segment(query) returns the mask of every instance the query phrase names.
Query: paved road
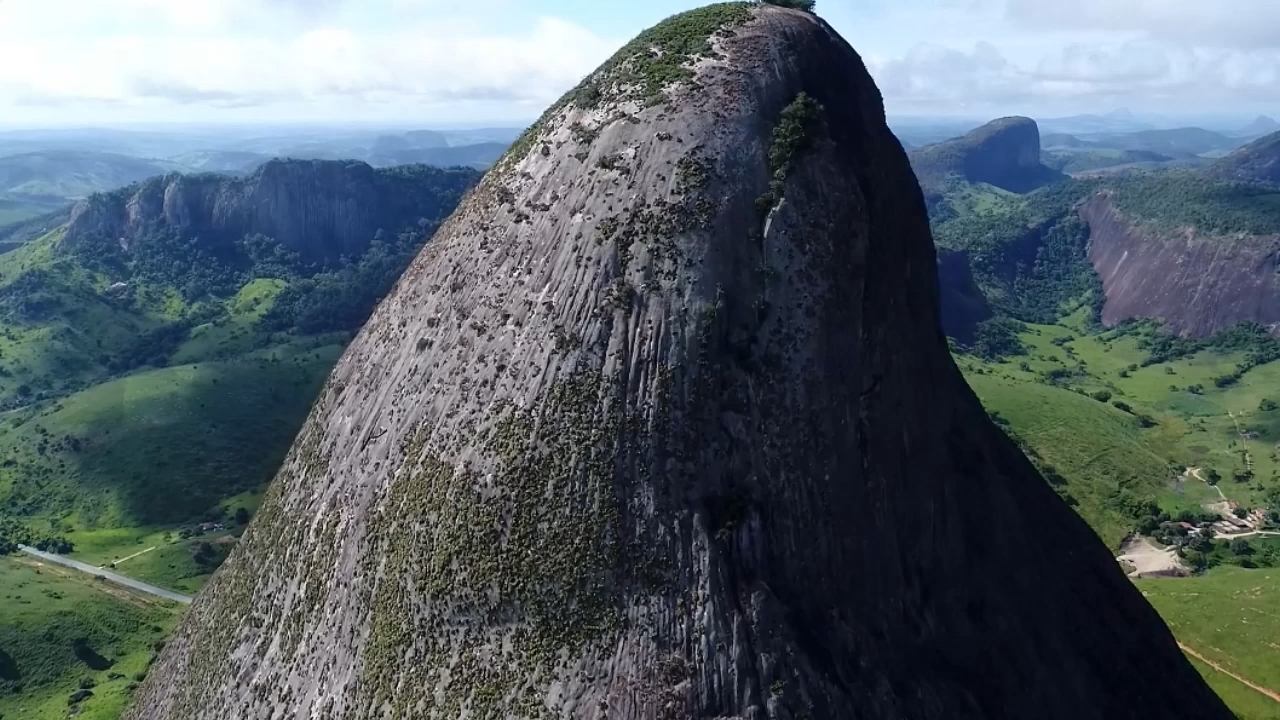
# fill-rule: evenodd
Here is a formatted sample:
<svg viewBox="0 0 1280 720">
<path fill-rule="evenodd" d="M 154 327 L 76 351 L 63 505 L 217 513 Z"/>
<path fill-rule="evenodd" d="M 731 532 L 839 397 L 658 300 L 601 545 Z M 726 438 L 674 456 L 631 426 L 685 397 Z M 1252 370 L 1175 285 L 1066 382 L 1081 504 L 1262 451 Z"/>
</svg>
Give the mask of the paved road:
<svg viewBox="0 0 1280 720">
<path fill-rule="evenodd" d="M 193 598 L 125 577 L 105 569 L 98 568 L 64 556 L 46 552 L 27 546 L 19 546 L 20 551 L 46 561 L 72 568 L 88 574 L 103 578 L 138 591 L 184 604 L 190 604 Z"/>
</svg>

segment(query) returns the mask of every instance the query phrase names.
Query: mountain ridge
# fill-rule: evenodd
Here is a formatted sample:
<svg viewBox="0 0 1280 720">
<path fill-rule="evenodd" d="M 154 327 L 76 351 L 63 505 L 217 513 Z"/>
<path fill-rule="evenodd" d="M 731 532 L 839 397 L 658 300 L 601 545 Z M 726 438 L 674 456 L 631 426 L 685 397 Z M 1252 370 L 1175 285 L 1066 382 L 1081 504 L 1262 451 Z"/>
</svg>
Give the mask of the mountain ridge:
<svg viewBox="0 0 1280 720">
<path fill-rule="evenodd" d="M 1216 162 L 1205 170 L 1207 175 L 1223 179 L 1274 184 L 1280 184 L 1280 130 L 1258 139 Z"/>
<path fill-rule="evenodd" d="M 436 222 L 443 219 L 443 208 L 421 207 L 412 200 L 414 194 L 430 198 L 442 183 L 452 182 L 456 172 L 423 166 L 376 169 L 365 163 L 348 161 L 269 160 L 245 178 L 208 173 L 192 175 L 170 174 L 113 192 L 95 195 L 76 204 L 70 215 L 66 242 L 73 245 L 94 237 L 105 238 L 125 248 L 142 235 L 164 229 L 186 234 L 204 234 L 231 241 L 253 233 L 269 236 L 307 260 L 327 262 L 363 253 L 379 229 L 392 234 L 413 226 L 421 220 Z M 396 177 L 412 177 L 411 185 L 395 181 Z"/>
</svg>

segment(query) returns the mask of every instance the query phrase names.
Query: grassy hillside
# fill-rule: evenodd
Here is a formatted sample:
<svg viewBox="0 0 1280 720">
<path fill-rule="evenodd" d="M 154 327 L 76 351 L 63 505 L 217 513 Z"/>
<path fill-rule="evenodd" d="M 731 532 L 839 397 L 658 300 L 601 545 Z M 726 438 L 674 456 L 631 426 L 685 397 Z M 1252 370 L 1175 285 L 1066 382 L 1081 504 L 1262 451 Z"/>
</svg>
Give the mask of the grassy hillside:
<svg viewBox="0 0 1280 720">
<path fill-rule="evenodd" d="M 1222 388 L 1214 380 L 1235 375 L 1250 353 L 1205 343 L 1195 352 L 1153 363 L 1151 334 L 1132 330 L 1091 331 L 1085 307 L 1053 324 L 1023 326 L 1015 337 L 1023 352 L 994 361 L 963 354 L 956 357 L 973 389 L 999 424 L 1017 440 L 1051 484 L 1113 550 L 1132 532 L 1158 532 L 1162 521 L 1211 516 L 1210 507 L 1226 498 L 1245 510 L 1268 509 L 1280 524 L 1280 361 L 1253 366 Z M 1280 666 L 1275 646 L 1280 640 L 1280 537 L 1253 536 L 1239 542 L 1219 537 L 1200 550 L 1184 549 L 1184 564 L 1210 568 L 1204 576 L 1137 581 L 1179 640 L 1212 662 L 1263 687 L 1280 692 Z M 1235 712 L 1246 720 L 1280 719 L 1280 703 L 1198 660 L 1194 663 Z M 1216 488 L 1182 471 L 1195 466 L 1200 477 L 1220 477 Z"/>
<path fill-rule="evenodd" d="M 114 720 L 128 701 L 132 688 L 144 675 L 157 650 L 181 616 L 175 605 L 122 590 L 71 571 L 20 558 L 0 558 L 0 717 L 16 720 L 60 720 L 67 717 L 69 707 L 76 708 L 77 717 L 95 720 Z M 86 687 L 93 695 L 73 704 L 69 701 L 73 694 Z"/>
<path fill-rule="evenodd" d="M 159 586 L 194 595 L 229 553 L 301 426 L 321 385 L 346 344 L 436 227 L 430 220 L 392 236 L 380 231 L 361 256 L 309 261 L 263 235 L 210 238 L 163 228 L 132 238 L 127 248 L 105 236 L 70 239 L 61 227 L 0 256 L 0 549 L 13 551 L 18 543 L 52 542 L 78 559 Z M 91 678 L 93 695 L 70 706 L 83 718 L 117 718 L 137 673 L 144 671 L 153 645 L 167 635 L 180 611 L 58 568 L 36 569 L 20 555 L 0 560 L 0 635 L 0 718 L 66 718 L 70 696 L 82 679 Z M 475 173 L 459 171 L 447 194 L 429 199 L 445 217 Z M 87 662 L 66 648 L 93 647 Z"/>
<path fill-rule="evenodd" d="M 43 407 L 11 413 L 0 426 L 0 497 L 5 498 L 4 511 L 15 516 L 47 519 L 61 529 L 111 527 L 182 522 L 198 519 L 224 497 L 257 488 L 272 476 L 328 372 L 342 348 L 322 338 L 276 345 L 230 360 L 210 361 L 141 372 L 94 386 Z"/>
<path fill-rule="evenodd" d="M 1243 720 L 1275 720 L 1280 717 L 1280 703 L 1228 674 L 1280 695 L 1280 654 L 1275 647 L 1280 635 L 1280 571 L 1222 567 L 1196 578 L 1138 580 L 1137 584 L 1145 596 L 1161 614 L 1184 646 L 1198 655 L 1193 663 Z"/>
</svg>

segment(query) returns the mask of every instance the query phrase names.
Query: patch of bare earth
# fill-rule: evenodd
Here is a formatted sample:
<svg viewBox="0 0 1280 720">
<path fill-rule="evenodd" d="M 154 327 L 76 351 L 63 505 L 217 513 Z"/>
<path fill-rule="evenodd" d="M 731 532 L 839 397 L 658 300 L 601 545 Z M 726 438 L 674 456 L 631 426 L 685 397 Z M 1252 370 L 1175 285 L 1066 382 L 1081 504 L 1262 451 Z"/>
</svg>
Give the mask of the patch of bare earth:
<svg viewBox="0 0 1280 720">
<path fill-rule="evenodd" d="M 1187 570 L 1173 549 L 1161 549 L 1146 538 L 1132 538 L 1123 545 L 1121 554 L 1117 558 L 1127 570 L 1130 577 L 1180 577 L 1187 575 Z"/>
</svg>

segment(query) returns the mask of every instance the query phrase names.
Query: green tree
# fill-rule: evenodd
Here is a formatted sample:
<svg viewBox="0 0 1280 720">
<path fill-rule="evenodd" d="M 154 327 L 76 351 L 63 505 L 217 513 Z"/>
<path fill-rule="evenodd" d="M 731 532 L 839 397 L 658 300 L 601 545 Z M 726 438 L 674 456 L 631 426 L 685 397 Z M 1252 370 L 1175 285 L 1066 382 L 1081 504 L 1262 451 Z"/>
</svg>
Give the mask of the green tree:
<svg viewBox="0 0 1280 720">
<path fill-rule="evenodd" d="M 234 518 L 236 523 L 239 525 L 246 525 L 250 519 L 250 515 L 247 509 L 243 507 L 241 507 L 236 510 Z"/>
<path fill-rule="evenodd" d="M 1230 549 L 1233 554 L 1237 556 L 1247 556 L 1253 554 L 1254 550 L 1246 539 L 1242 538 L 1236 538 L 1230 542 Z"/>
</svg>

